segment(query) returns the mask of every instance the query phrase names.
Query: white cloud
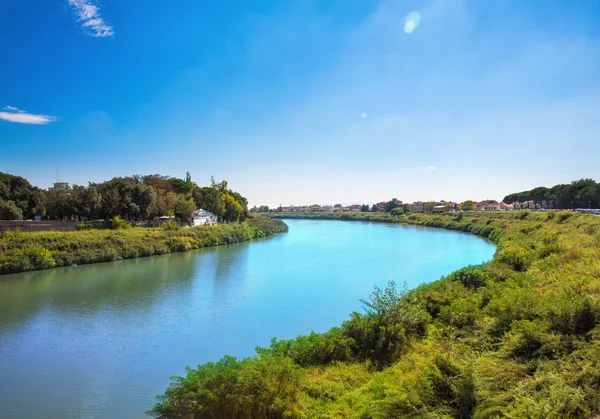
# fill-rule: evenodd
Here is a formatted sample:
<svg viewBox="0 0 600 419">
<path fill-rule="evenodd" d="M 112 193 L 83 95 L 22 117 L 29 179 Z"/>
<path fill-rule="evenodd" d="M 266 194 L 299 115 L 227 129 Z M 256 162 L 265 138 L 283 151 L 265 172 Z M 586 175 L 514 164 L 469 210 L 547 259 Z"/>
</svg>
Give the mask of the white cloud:
<svg viewBox="0 0 600 419">
<path fill-rule="evenodd" d="M 410 13 L 409 13 L 407 17 L 406 18 L 404 28 L 405 33 L 410 34 L 416 29 L 420 22 L 421 18 L 421 16 L 419 12 L 414 11 Z"/>
<path fill-rule="evenodd" d="M 18 108 L 11 106 L 7 106 L 3 109 L 9 112 L 0 112 L 0 120 L 4 120 L 9 122 L 25 124 L 46 124 L 50 122 L 56 121 L 57 118 L 52 116 L 37 114 L 32 114 Z"/>
<path fill-rule="evenodd" d="M 419 167 L 419 170 L 431 170 L 429 171 L 437 170 L 437 167 L 433 166 L 429 165 L 431 166 L 425 166 Z"/>
<path fill-rule="evenodd" d="M 85 31 L 90 35 L 96 37 L 110 37 L 114 35 L 113 27 L 102 18 L 98 7 L 93 0 L 67 0 L 69 5 L 74 9 L 75 14 Z"/>
</svg>

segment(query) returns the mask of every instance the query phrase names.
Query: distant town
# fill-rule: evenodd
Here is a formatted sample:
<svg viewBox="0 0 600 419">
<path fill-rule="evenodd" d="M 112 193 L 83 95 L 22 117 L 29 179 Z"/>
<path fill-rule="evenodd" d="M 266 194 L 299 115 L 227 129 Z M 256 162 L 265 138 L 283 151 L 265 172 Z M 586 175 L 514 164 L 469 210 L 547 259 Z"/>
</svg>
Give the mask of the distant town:
<svg viewBox="0 0 600 419">
<path fill-rule="evenodd" d="M 266 206 L 254 207 L 249 212 L 366 212 L 390 212 L 396 208 L 401 208 L 405 212 L 454 212 L 462 210 L 493 211 L 508 211 L 518 209 L 524 209 L 551 210 L 556 208 L 556 204 L 554 200 L 530 201 L 509 203 L 499 202 L 495 200 L 485 200 L 480 202 L 468 201 L 461 203 L 450 201 L 418 201 L 410 203 L 405 203 L 401 200 L 394 198 L 392 200 L 379 202 L 371 205 L 366 204 L 362 205 L 358 204 L 344 206 L 340 204 L 332 205 L 325 205 L 321 206 L 316 204 L 299 206 L 293 205 L 270 208 Z"/>
</svg>

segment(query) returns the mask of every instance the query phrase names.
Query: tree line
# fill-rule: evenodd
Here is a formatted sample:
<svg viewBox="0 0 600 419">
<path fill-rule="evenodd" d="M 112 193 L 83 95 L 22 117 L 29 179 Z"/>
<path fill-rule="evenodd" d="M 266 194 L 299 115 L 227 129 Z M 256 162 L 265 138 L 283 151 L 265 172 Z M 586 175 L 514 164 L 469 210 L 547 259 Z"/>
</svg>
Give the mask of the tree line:
<svg viewBox="0 0 600 419">
<path fill-rule="evenodd" d="M 228 188 L 227 181 L 216 182 L 212 177 L 210 186 L 202 187 L 193 182 L 189 173 L 182 179 L 158 174 L 141 176 L 117 177 L 102 183 L 90 183 L 86 186 L 75 185 L 67 190 L 43 189 L 32 185 L 25 178 L 0 172 L 0 219 L 9 220 L 32 219 L 37 216 L 50 220 L 110 219 L 117 216 L 127 220 L 145 220 L 163 216 L 174 216 L 184 221 L 189 220 L 196 209 L 201 208 L 213 213 L 226 222 L 244 221 L 248 216 L 247 199 L 239 193 Z"/>
<path fill-rule="evenodd" d="M 582 179 L 573 181 L 569 184 L 559 184 L 550 188 L 544 187 L 537 187 L 531 190 L 514 193 L 507 195 L 502 202 L 509 203 L 517 202 L 521 203 L 531 201 L 538 203 L 542 201 L 554 201 L 556 208 L 563 209 L 586 208 L 600 208 L 600 185 L 594 179 Z"/>
</svg>

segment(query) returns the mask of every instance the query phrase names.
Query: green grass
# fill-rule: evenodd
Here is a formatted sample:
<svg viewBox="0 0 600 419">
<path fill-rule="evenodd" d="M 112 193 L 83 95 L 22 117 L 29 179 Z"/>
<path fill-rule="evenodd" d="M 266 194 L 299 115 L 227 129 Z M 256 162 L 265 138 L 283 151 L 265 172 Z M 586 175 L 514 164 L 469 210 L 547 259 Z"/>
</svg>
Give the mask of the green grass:
<svg viewBox="0 0 600 419">
<path fill-rule="evenodd" d="M 0 274 L 12 273 L 57 267 L 134 258 L 184 251 L 218 245 L 235 243 L 268 236 L 287 231 L 287 225 L 280 221 L 259 217 L 253 217 L 242 223 L 238 223 L 182 229 L 156 228 L 135 228 L 115 230 L 85 230 L 73 232 L 6 232 L 0 235 Z"/>
<path fill-rule="evenodd" d="M 342 325 L 322 334 L 313 334 L 283 341 L 274 340 L 269 348 L 258 348 L 256 356 L 242 360 L 228 357 L 217 363 L 208 363 L 189 370 L 187 376 L 176 378 L 149 415 L 164 418 L 347 418 L 374 419 L 397 418 L 588 418 L 600 410 L 600 223 L 600 217 L 562 212 L 554 214 L 527 212 L 489 213 L 465 212 L 439 215 L 412 214 L 396 217 L 383 214 L 354 213 L 312 214 L 283 214 L 290 218 L 344 219 L 404 223 L 464 231 L 488 238 L 498 245 L 493 261 L 463 269 L 411 291 L 398 291 L 393 283 L 385 290 L 376 290 L 364 304 L 367 310 L 364 314 L 355 313 Z"/>
</svg>

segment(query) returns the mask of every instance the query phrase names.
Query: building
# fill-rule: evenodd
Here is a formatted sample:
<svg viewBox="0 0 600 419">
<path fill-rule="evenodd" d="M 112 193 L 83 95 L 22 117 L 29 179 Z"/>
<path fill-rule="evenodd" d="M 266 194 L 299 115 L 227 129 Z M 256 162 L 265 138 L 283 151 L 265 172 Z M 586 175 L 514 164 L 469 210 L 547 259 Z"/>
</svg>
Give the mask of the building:
<svg viewBox="0 0 600 419">
<path fill-rule="evenodd" d="M 453 209 L 453 206 L 447 205 L 436 205 L 433 209 L 432 211 L 435 212 L 445 212 L 449 211 Z"/>
<path fill-rule="evenodd" d="M 424 212 L 426 208 L 426 202 L 418 201 L 416 202 L 411 203 L 413 204 L 409 204 L 409 208 L 411 212 Z"/>
<path fill-rule="evenodd" d="M 198 209 L 200 210 L 195 211 L 193 217 L 193 226 L 195 227 L 203 225 L 213 225 L 217 223 L 218 217 L 212 213 L 202 209 Z"/>
<path fill-rule="evenodd" d="M 53 188 L 49 188 L 56 191 L 68 191 L 70 190 L 69 183 L 67 182 L 55 182 Z"/>
<path fill-rule="evenodd" d="M 385 207 L 387 203 L 388 202 L 380 202 L 376 204 L 377 211 L 384 211 Z"/>
</svg>

